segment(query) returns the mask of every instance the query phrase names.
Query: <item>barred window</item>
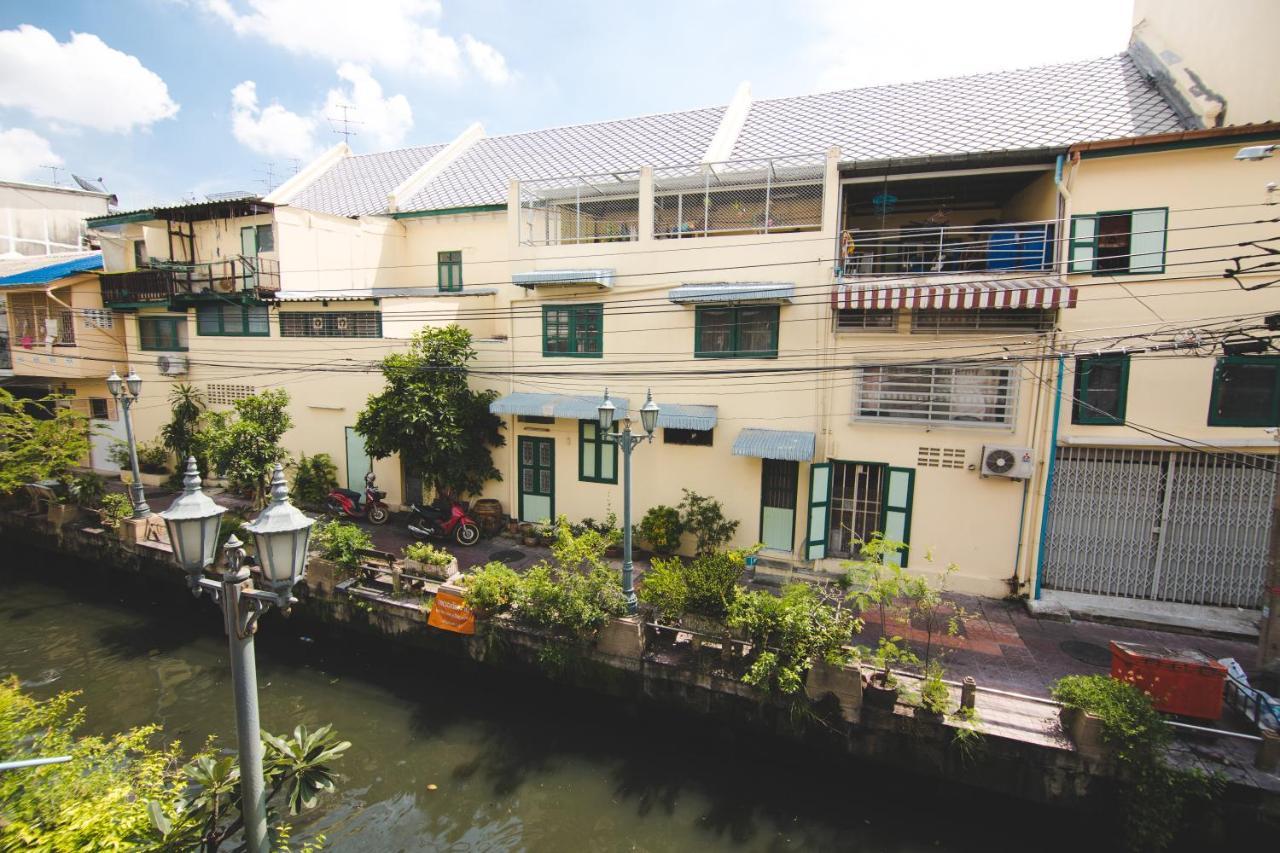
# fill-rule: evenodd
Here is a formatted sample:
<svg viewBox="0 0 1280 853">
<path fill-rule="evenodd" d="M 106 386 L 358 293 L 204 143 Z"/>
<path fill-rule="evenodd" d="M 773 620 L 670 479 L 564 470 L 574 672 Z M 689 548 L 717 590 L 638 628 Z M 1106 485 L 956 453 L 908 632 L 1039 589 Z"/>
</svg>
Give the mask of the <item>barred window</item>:
<svg viewBox="0 0 1280 853">
<path fill-rule="evenodd" d="M 88 308 L 82 310 L 82 317 L 84 328 L 94 329 L 109 330 L 114 329 L 114 311 L 104 308 Z"/>
<path fill-rule="evenodd" d="M 28 348 L 34 345 L 41 345 L 51 336 L 53 345 L 75 345 L 74 315 L 72 310 L 66 308 L 49 298 L 43 293 L 20 293 L 7 296 L 10 332 L 21 345 Z"/>
<path fill-rule="evenodd" d="M 1053 329 L 1057 312 L 1053 309 L 969 309 L 957 310 L 917 309 L 912 312 L 912 333 L 941 334 L 971 332 L 1046 332 Z"/>
<path fill-rule="evenodd" d="M 855 373 L 854 390 L 855 419 L 908 422 L 962 426 L 1012 426 L 1015 420 L 1016 400 L 1016 365 L 893 366 L 860 367 Z"/>
<path fill-rule="evenodd" d="M 382 338 L 381 313 L 377 311 L 351 311 L 349 312 L 281 312 L 280 317 L 281 337 L 327 337 Z"/>
<path fill-rule="evenodd" d="M 892 309 L 858 309 L 842 308 L 836 310 L 836 331 L 845 331 L 871 329 L 895 330 L 896 326 L 896 312 Z"/>
</svg>

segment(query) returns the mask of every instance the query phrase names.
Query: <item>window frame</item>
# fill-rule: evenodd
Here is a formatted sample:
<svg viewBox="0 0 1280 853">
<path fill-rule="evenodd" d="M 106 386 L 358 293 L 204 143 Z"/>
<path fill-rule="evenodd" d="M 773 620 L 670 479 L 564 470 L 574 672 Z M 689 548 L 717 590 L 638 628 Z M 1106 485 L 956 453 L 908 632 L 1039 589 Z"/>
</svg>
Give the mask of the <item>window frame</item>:
<svg viewBox="0 0 1280 853">
<path fill-rule="evenodd" d="M 1168 246 L 1169 208 L 1157 206 L 1138 208 L 1100 211 L 1089 214 L 1076 214 L 1071 217 L 1071 225 L 1067 247 L 1067 270 L 1069 274 L 1089 274 L 1093 276 L 1159 275 L 1166 272 Z M 1098 257 L 1099 221 L 1105 217 L 1126 215 L 1130 216 L 1130 249 L 1127 266 L 1124 270 L 1098 268 Z M 1163 212 L 1164 224 L 1161 236 L 1160 261 L 1158 268 L 1152 267 L 1133 270 L 1134 255 L 1132 243 L 1133 229 L 1133 215 L 1152 212 Z M 1087 237 L 1078 237 L 1080 221 L 1092 221 L 1092 234 Z M 1089 250 L 1087 260 L 1076 261 L 1076 248 Z"/>
<path fill-rule="evenodd" d="M 138 331 L 138 347 L 140 351 L 157 352 L 187 352 L 189 348 L 188 344 L 183 344 L 181 331 L 186 325 L 186 316 L 141 316 L 137 317 Z M 147 336 L 143 330 L 143 323 L 168 326 L 175 346 L 166 346 L 146 345 Z"/>
<path fill-rule="evenodd" d="M 587 303 L 585 304 L 542 305 L 542 355 L 546 357 L 603 358 L 604 322 L 604 303 Z M 548 320 L 551 312 L 568 311 L 568 320 L 566 324 L 567 343 L 570 348 L 564 351 L 553 351 L 548 349 Z M 577 351 L 579 312 L 592 311 L 596 313 L 598 327 L 595 335 L 598 351 Z"/>
<path fill-rule="evenodd" d="M 368 310 L 334 311 L 295 311 L 281 312 L 279 316 L 280 334 L 281 338 L 324 339 L 383 339 L 382 310 Z M 329 318 L 333 319 L 335 323 L 337 317 L 348 317 L 352 330 L 357 329 L 360 318 L 365 318 L 372 314 L 375 318 L 373 334 L 329 334 Z M 317 317 L 325 318 L 325 328 L 316 333 L 313 329 L 304 329 L 306 333 L 300 334 L 291 331 L 286 333 L 285 317 L 303 317 L 309 324 Z"/>
<path fill-rule="evenodd" d="M 241 331 L 226 331 L 224 308 L 235 303 L 219 302 L 203 303 L 196 306 L 196 330 L 198 336 L 221 337 L 270 337 L 270 313 L 268 307 L 264 304 L 238 304 L 241 312 Z M 203 309 L 217 309 L 219 331 L 201 331 L 199 313 Z M 249 316 L 250 309 L 261 309 L 266 319 L 266 327 L 264 331 L 250 331 Z"/>
<path fill-rule="evenodd" d="M 1270 355 L 1235 355 L 1218 357 L 1214 366 L 1207 422 L 1207 426 L 1232 427 L 1271 427 L 1280 426 L 1280 356 Z M 1222 380 L 1221 367 L 1239 364 L 1266 364 L 1274 369 L 1271 408 L 1270 413 L 1259 419 L 1224 418 L 1218 413 L 1224 384 Z"/>
<path fill-rule="evenodd" d="M 714 446 L 714 436 L 715 428 L 703 430 L 669 427 L 663 427 L 663 443 L 678 446 L 710 447 Z M 682 436 L 699 440 L 672 441 L 672 435 Z M 705 441 L 701 439 L 705 436 Z"/>
<path fill-rule="evenodd" d="M 1072 411 L 1072 423 L 1079 425 L 1124 425 L 1126 416 L 1130 360 L 1129 354 L 1103 354 L 1105 355 L 1078 357 L 1075 364 L 1075 380 Z M 1115 413 L 1100 413 L 1087 407 L 1096 406 L 1089 396 L 1089 379 L 1090 373 L 1096 363 L 1119 363 L 1121 368 L 1118 391 L 1117 407 Z"/>
<path fill-rule="evenodd" d="M 437 278 L 438 292 L 461 292 L 463 288 L 463 263 L 461 250 L 449 250 L 437 252 Z"/>
<path fill-rule="evenodd" d="M 618 484 L 618 447 L 616 442 L 604 440 L 601 435 L 598 422 L 589 420 L 579 420 L 578 425 L 579 448 L 578 453 L 578 481 L 605 484 Z M 586 474 L 583 462 L 583 449 L 588 445 L 594 445 L 595 476 L 590 476 Z M 600 473 L 603 468 L 602 464 L 606 447 L 612 451 L 612 466 L 613 476 L 609 478 L 601 477 Z M 595 431 L 594 437 L 588 438 L 586 432 L 588 427 L 594 427 Z"/>
<path fill-rule="evenodd" d="M 898 329 L 898 309 L 872 309 L 838 308 L 833 312 L 834 328 L 835 333 L 880 333 L 889 334 L 896 333 Z M 841 322 L 845 318 L 851 319 L 857 317 L 862 323 Z M 887 323 L 881 322 L 887 318 Z"/>
<path fill-rule="evenodd" d="M 780 306 L 773 304 L 746 303 L 748 304 L 705 304 L 695 306 L 694 341 L 694 358 L 725 359 L 749 358 L 756 359 L 776 359 L 778 355 L 778 346 L 780 331 Z M 741 349 L 742 310 L 770 310 L 772 314 L 772 324 L 770 344 L 768 350 L 755 350 L 745 351 Z M 733 316 L 730 332 L 731 350 L 706 351 L 701 349 L 702 333 L 706 325 L 705 317 L 708 311 L 731 311 Z"/>
<path fill-rule="evenodd" d="M 1016 365 L 975 363 L 948 365 L 873 365 L 856 367 L 852 391 L 853 401 L 852 422 L 906 425 L 929 428 L 982 429 L 1012 431 L 1017 428 L 1020 378 Z M 952 409 L 956 404 L 955 378 L 960 370 L 977 370 L 1002 373 L 993 377 L 999 384 L 1000 398 L 992 405 L 1003 412 L 1000 420 L 983 419 L 963 420 L 955 418 Z M 907 387 L 887 391 L 877 390 L 868 395 L 868 376 L 878 371 L 882 377 L 878 382 Z M 933 393 L 939 387 L 938 376 L 939 371 L 948 371 L 951 377 L 940 401 Z M 884 377 L 884 372 L 905 369 L 916 371 L 912 378 Z M 934 410 L 945 406 L 952 414 L 946 418 L 933 417 Z M 885 402 L 900 404 L 895 408 L 884 409 Z M 925 387 L 923 371 L 928 371 L 929 381 Z M 920 389 L 912 388 L 912 384 L 920 384 Z M 921 401 L 914 398 L 924 396 Z M 905 402 L 913 405 L 901 406 Z"/>
<path fill-rule="evenodd" d="M 949 335 L 1016 334 L 1037 335 L 1051 333 L 1057 325 L 1058 308 L 972 308 L 968 309 L 912 309 L 910 313 L 910 333 L 917 335 Z M 946 320 L 954 321 L 952 325 L 947 325 Z M 1015 322 L 1023 320 L 1031 321 L 1023 323 Z"/>
</svg>

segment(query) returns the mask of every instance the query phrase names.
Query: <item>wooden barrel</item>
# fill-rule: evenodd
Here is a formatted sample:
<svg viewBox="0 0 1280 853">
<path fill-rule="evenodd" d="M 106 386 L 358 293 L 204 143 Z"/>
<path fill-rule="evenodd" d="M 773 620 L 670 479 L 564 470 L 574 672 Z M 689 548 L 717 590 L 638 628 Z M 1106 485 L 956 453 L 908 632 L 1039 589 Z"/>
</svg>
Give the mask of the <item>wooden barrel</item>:
<svg viewBox="0 0 1280 853">
<path fill-rule="evenodd" d="M 501 503 L 497 499 L 483 498 L 476 501 L 472 507 L 471 513 L 486 535 L 493 535 L 501 529 L 503 515 Z"/>
</svg>

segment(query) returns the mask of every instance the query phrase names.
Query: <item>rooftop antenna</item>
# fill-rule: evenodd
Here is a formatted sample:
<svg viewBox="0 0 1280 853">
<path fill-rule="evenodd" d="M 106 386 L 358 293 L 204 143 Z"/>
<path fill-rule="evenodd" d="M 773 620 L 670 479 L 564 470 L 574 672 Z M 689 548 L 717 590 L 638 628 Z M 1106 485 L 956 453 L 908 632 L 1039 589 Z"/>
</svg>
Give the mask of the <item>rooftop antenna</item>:
<svg viewBox="0 0 1280 853">
<path fill-rule="evenodd" d="M 51 170 L 51 184 L 55 186 L 60 186 L 61 184 L 58 178 L 58 172 L 64 171 L 62 168 L 56 165 L 42 165 L 40 168 Z"/>
<path fill-rule="evenodd" d="M 336 107 L 342 110 L 343 115 L 341 119 L 334 117 L 329 117 L 328 120 L 332 123 L 341 124 L 341 129 L 334 127 L 333 132 L 344 136 L 344 143 L 349 145 L 351 136 L 358 135 L 357 131 L 353 130 L 351 126 L 362 124 L 362 122 L 349 120 L 349 111 L 355 109 L 354 106 L 343 104 L 337 104 Z"/>
<path fill-rule="evenodd" d="M 276 186 L 274 166 L 274 161 L 266 161 L 262 170 L 256 170 L 264 176 L 255 180 L 256 182 L 263 183 L 269 193 Z"/>
<path fill-rule="evenodd" d="M 287 162 L 291 165 L 292 175 L 297 175 L 300 169 L 300 164 L 301 162 L 299 158 L 287 158 Z"/>
</svg>

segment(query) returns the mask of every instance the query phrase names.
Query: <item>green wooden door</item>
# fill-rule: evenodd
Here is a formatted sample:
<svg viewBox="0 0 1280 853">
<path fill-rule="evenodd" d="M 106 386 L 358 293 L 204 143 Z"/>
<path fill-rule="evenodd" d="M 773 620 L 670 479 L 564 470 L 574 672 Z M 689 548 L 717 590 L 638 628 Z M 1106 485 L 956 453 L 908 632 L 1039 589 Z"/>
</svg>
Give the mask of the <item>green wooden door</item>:
<svg viewBox="0 0 1280 853">
<path fill-rule="evenodd" d="M 363 437 L 358 434 L 353 427 L 347 426 L 346 431 L 346 461 L 348 489 L 363 493 L 365 476 L 371 469 L 371 460 L 366 450 Z"/>
<path fill-rule="evenodd" d="M 797 487 L 798 483 L 798 463 L 794 461 L 763 459 L 762 464 L 762 499 L 760 540 L 765 548 L 788 552 L 793 550 Z"/>
<path fill-rule="evenodd" d="M 519 517 L 521 521 L 537 523 L 554 519 L 554 440 L 550 438 L 519 436 L 518 441 L 519 467 Z"/>
</svg>

